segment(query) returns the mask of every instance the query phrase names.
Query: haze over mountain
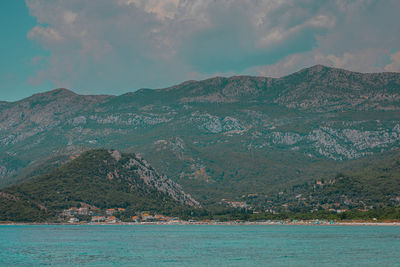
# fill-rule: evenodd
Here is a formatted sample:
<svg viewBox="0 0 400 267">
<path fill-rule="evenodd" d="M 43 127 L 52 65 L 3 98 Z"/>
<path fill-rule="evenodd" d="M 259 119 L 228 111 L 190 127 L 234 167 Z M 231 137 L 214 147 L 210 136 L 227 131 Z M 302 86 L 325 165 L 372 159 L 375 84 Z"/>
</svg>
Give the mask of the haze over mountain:
<svg viewBox="0 0 400 267">
<path fill-rule="evenodd" d="M 36 166 L 50 158 L 99 147 L 120 149 L 125 152 L 140 152 L 158 170 L 183 186 L 184 190 L 203 202 L 214 202 L 224 197 L 235 197 L 252 192 L 268 193 L 283 186 L 334 175 L 351 160 L 400 148 L 400 73 L 379 73 L 363 74 L 318 65 L 281 78 L 238 76 L 228 78 L 217 77 L 201 81 L 188 81 L 169 88 L 153 90 L 145 89 L 119 96 L 92 96 L 78 95 L 66 89 L 58 89 L 13 102 L 0 102 L 0 181 L 4 185 L 23 180 L 25 175 Z"/>
</svg>

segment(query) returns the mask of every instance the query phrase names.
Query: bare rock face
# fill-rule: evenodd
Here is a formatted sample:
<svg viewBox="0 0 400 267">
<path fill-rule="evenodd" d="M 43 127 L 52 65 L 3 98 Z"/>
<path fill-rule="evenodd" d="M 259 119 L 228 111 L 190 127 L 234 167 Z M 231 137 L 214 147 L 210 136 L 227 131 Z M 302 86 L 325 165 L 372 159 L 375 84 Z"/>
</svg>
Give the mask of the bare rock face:
<svg viewBox="0 0 400 267">
<path fill-rule="evenodd" d="M 165 175 L 161 175 L 146 162 L 146 161 L 135 155 L 136 156 L 130 156 L 128 161 L 123 165 L 124 168 L 130 170 L 139 175 L 146 185 L 153 187 L 158 190 L 168 195 L 177 201 L 181 202 L 183 204 L 188 205 L 194 207 L 200 207 L 200 203 L 194 199 L 191 195 L 185 193 L 180 185 L 174 182 Z M 112 151 L 112 155 L 116 153 L 116 150 Z"/>
<path fill-rule="evenodd" d="M 117 150 L 112 150 L 114 151 L 109 151 L 110 155 L 117 161 L 119 161 L 121 158 L 121 153 Z"/>
</svg>

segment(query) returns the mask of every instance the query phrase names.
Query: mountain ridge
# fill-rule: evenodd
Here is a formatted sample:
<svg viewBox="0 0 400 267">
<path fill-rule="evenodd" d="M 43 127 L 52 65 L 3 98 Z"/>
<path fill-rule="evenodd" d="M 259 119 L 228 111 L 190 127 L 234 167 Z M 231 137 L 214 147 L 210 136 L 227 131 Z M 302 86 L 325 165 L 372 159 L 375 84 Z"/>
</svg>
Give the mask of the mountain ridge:
<svg viewBox="0 0 400 267">
<path fill-rule="evenodd" d="M 120 95 L 100 94 L 88 94 L 90 95 L 77 93 L 70 89 L 62 88 L 56 88 L 48 91 L 42 92 L 14 101 L 0 101 L 0 105 L 4 103 L 14 103 L 35 96 L 43 96 L 49 94 L 58 94 L 62 93 L 65 94 L 82 96 L 113 97 L 123 96 L 125 95 L 134 94 L 137 92 L 148 91 L 150 90 L 158 92 L 161 91 L 170 91 L 180 87 L 195 83 L 210 82 L 225 80 L 229 81 L 232 80 L 248 79 L 273 80 L 283 80 L 292 76 L 305 73 L 310 74 L 321 73 L 322 71 L 327 72 L 339 72 L 349 74 L 363 75 L 384 76 L 388 76 L 393 75 L 400 76 L 400 73 L 396 72 L 356 72 L 340 68 L 331 67 L 319 64 L 313 66 L 304 68 L 300 70 L 293 73 L 282 76 L 277 78 L 273 78 L 268 76 L 238 75 L 228 76 L 230 77 L 221 76 L 217 76 L 200 80 L 188 80 L 173 86 L 162 88 L 155 89 L 145 88 L 141 88 L 137 90 L 132 92 L 128 92 Z"/>
<path fill-rule="evenodd" d="M 145 89 L 119 96 L 81 96 L 61 90 L 57 93 L 70 95 L 61 99 L 54 99 L 51 93 L 0 106 L 0 185 L 10 184 L 29 169 L 50 157 L 57 157 L 61 150 L 67 153 L 95 148 L 114 148 L 127 152 L 140 152 L 156 168 L 167 175 L 200 201 L 215 201 L 221 198 L 257 191 L 266 193 L 288 183 L 292 184 L 311 180 L 323 176 L 336 174 L 348 160 L 365 157 L 400 148 L 400 74 L 359 74 L 347 71 L 345 75 L 335 69 L 317 66 L 280 78 L 272 78 L 243 76 L 209 79 L 202 81 L 190 81 L 165 89 Z"/>
</svg>

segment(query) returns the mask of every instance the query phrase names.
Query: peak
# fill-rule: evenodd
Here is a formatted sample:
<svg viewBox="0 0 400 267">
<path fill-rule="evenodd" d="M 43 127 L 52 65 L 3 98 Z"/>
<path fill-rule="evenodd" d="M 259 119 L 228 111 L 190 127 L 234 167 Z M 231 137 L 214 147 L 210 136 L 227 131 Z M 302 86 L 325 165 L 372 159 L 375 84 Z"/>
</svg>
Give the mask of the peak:
<svg viewBox="0 0 400 267">
<path fill-rule="evenodd" d="M 288 77 L 293 75 L 304 74 L 311 75 L 327 73 L 331 73 L 342 72 L 350 73 L 352 72 L 347 70 L 331 67 L 319 64 L 313 66 L 305 68 L 302 69 L 297 72 L 293 73 L 283 77 L 281 78 Z"/>
<path fill-rule="evenodd" d="M 59 88 L 40 93 L 33 94 L 32 96 L 22 99 L 16 102 L 22 102 L 40 98 L 44 97 L 48 99 L 65 98 L 76 96 L 78 96 L 79 95 L 70 90 L 63 88 Z"/>
<path fill-rule="evenodd" d="M 307 68 L 305 68 L 299 71 L 300 72 L 320 72 L 334 69 L 335 68 L 325 66 L 320 64 L 318 64 Z"/>
<path fill-rule="evenodd" d="M 75 95 L 77 94 L 72 91 L 68 89 L 64 88 L 56 88 L 58 89 L 54 89 L 46 93 L 50 93 L 54 95 L 57 94 L 64 94 Z"/>
<path fill-rule="evenodd" d="M 317 64 L 313 66 L 308 69 L 312 69 L 321 70 L 325 68 L 329 69 L 330 67 L 325 66 L 320 64 Z"/>
<path fill-rule="evenodd" d="M 41 93 L 35 94 L 31 97 L 44 97 L 42 96 L 49 97 L 60 97 L 76 96 L 77 94 L 70 90 L 63 88 L 58 88 L 56 89 L 55 89 Z"/>
</svg>

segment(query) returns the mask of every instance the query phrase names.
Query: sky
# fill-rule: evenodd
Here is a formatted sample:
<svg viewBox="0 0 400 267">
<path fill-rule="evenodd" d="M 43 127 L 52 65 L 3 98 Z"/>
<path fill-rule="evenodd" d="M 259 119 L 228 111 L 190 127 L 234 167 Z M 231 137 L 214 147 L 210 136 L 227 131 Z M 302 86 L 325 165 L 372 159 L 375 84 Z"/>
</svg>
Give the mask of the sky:
<svg viewBox="0 0 400 267">
<path fill-rule="evenodd" d="M 278 77 L 318 64 L 362 72 L 381 72 L 385 71 L 400 72 L 400 1 L 396 0 L 223 0 L 95 0 L 3 0 L 0 4 L 0 101 L 15 101 L 36 93 L 62 87 L 81 94 L 111 94 L 118 95 L 144 88 L 163 88 L 189 80 L 198 80 L 216 76 L 248 75 Z"/>
</svg>

